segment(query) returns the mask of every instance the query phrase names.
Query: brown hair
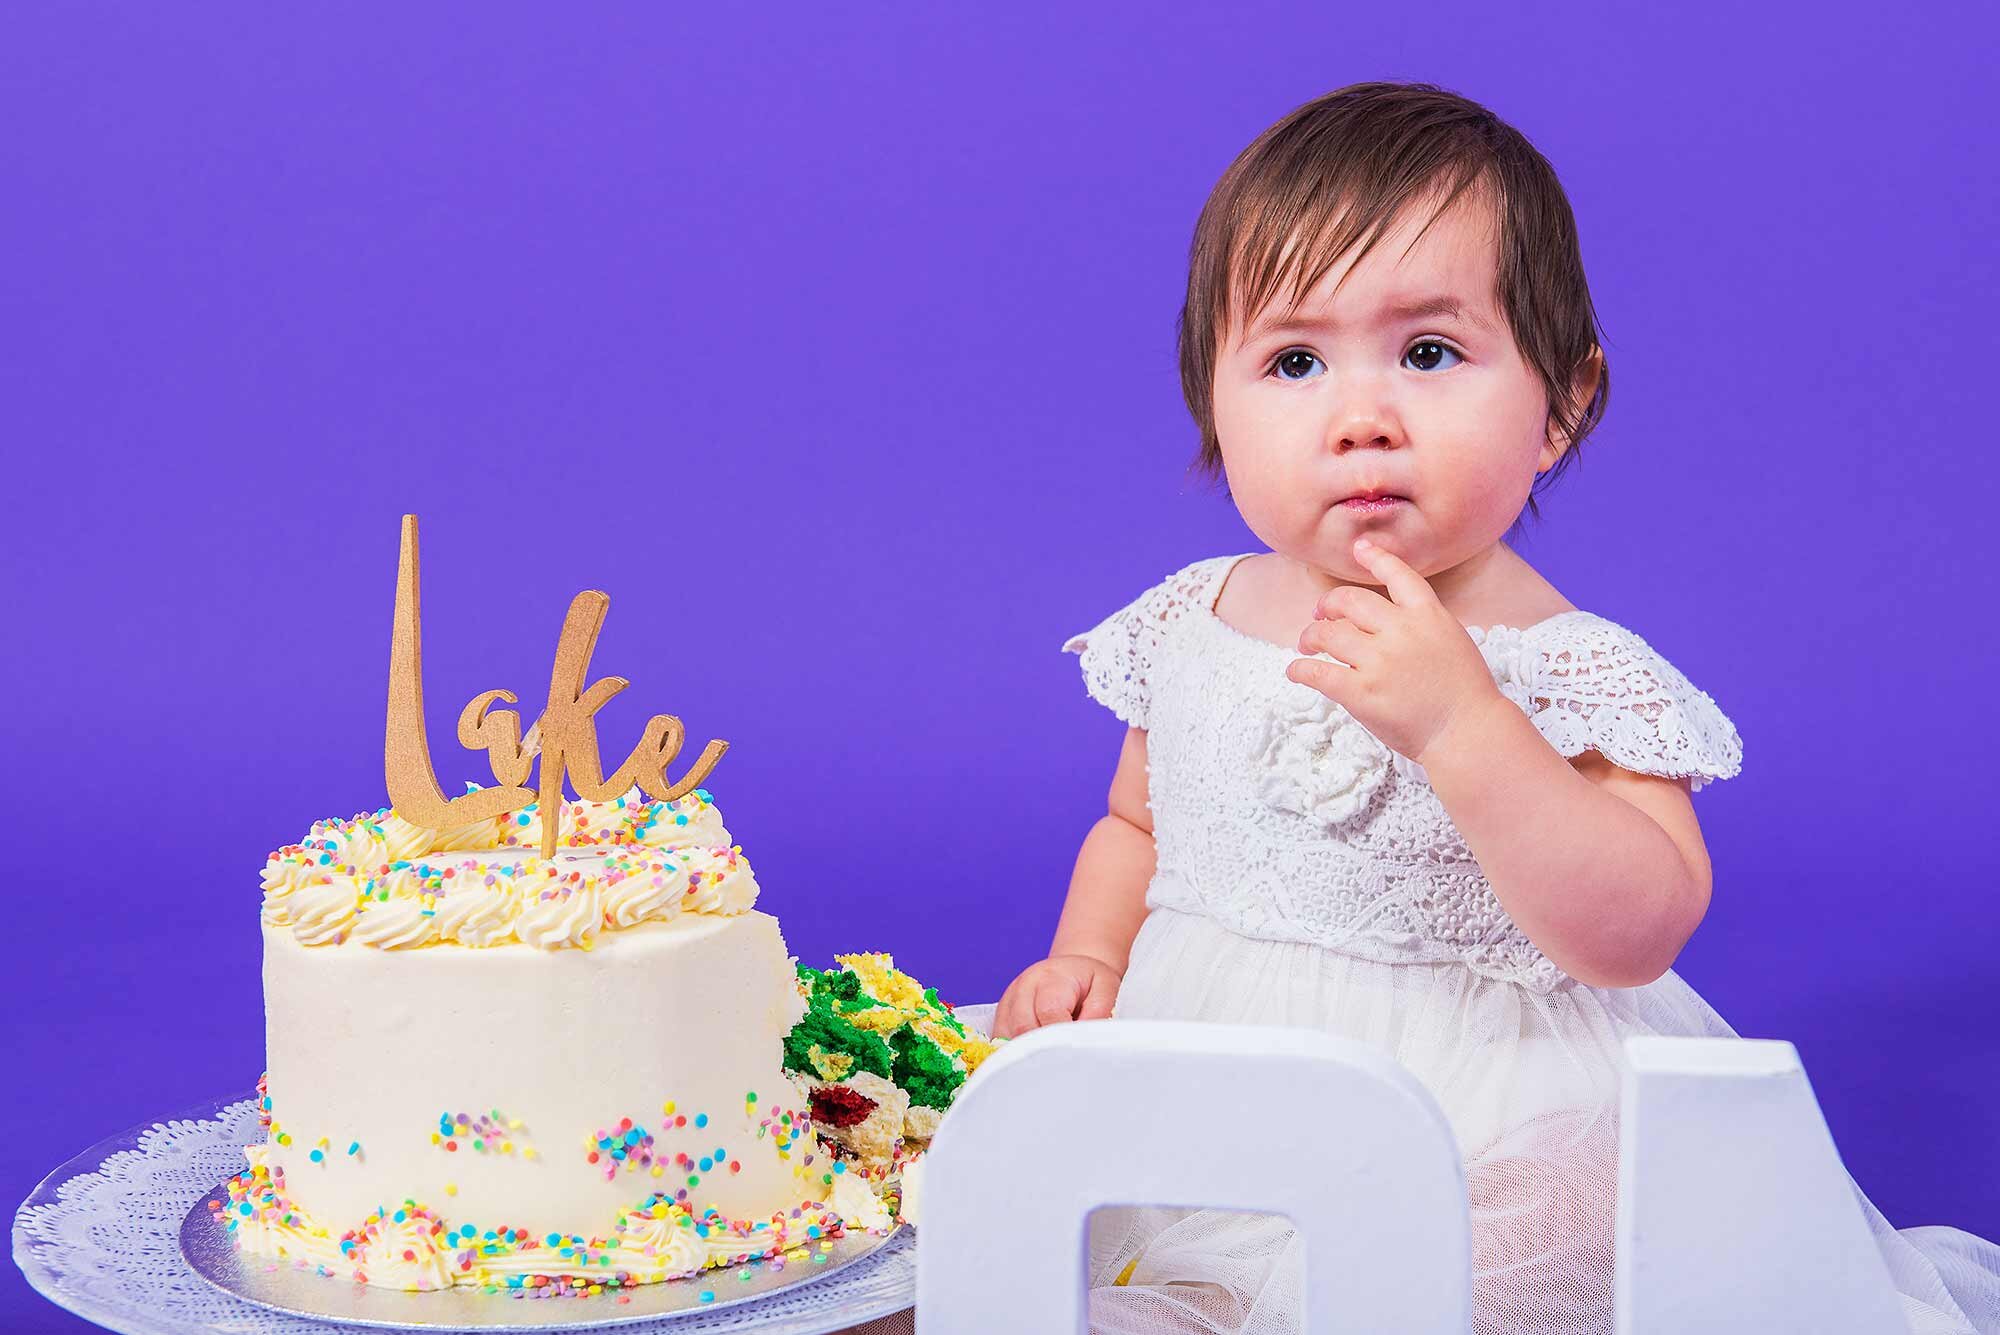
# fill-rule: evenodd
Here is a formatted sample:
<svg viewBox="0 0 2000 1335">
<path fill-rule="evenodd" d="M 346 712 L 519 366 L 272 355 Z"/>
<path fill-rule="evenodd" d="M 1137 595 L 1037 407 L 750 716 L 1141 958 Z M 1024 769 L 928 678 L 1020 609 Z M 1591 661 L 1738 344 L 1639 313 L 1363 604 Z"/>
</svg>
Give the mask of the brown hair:
<svg viewBox="0 0 2000 1335">
<path fill-rule="evenodd" d="M 1222 457 L 1213 415 L 1213 385 L 1219 338 L 1239 315 L 1247 323 L 1289 275 L 1293 307 L 1355 242 L 1365 237 L 1358 264 L 1412 201 L 1443 194 L 1419 236 L 1468 189 L 1493 201 L 1499 224 L 1496 297 L 1523 357 L 1536 370 L 1549 396 L 1551 426 L 1570 445 L 1531 490 L 1527 508 L 1540 518 L 1534 495 L 1554 482 L 1604 415 L 1610 380 L 1606 365 L 1587 404 L 1574 406 L 1575 377 L 1603 338 L 1585 280 L 1573 212 L 1553 168 L 1522 134 L 1470 99 L 1426 83 L 1364 82 L 1343 87 L 1298 107 L 1258 136 L 1225 171 L 1202 210 L 1192 241 L 1187 296 L 1179 318 L 1179 356 L 1184 396 L 1202 436 L 1194 467 L 1213 478 L 1223 476 Z M 1247 294 L 1237 291 L 1238 276 L 1247 277 Z"/>
</svg>

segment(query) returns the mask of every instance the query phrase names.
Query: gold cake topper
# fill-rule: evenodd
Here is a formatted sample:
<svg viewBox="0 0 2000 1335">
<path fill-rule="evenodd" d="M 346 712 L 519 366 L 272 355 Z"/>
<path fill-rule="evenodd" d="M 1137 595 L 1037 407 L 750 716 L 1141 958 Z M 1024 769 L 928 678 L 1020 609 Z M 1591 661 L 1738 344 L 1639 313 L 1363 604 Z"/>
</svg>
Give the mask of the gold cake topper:
<svg viewBox="0 0 2000 1335">
<path fill-rule="evenodd" d="M 384 756 L 388 795 L 395 813 L 417 827 L 438 830 L 477 823 L 538 803 L 542 821 L 542 856 L 552 858 L 557 844 L 565 773 L 582 799 L 614 801 L 636 784 L 652 800 L 672 801 L 702 783 L 728 748 L 728 742 L 711 739 L 685 777 L 674 783 L 665 773 L 685 742 L 685 729 L 677 715 L 654 715 L 624 763 L 609 778 L 602 775 L 594 717 L 596 711 L 630 684 L 623 677 L 607 676 L 583 685 L 610 599 L 602 590 L 576 593 L 565 617 L 551 673 L 547 706 L 523 738 L 517 712 L 495 708 L 496 702 L 516 703 L 517 696 L 504 689 L 485 691 L 469 700 L 458 718 L 457 737 L 463 747 L 486 751 L 497 787 L 478 789 L 447 800 L 437 780 L 426 735 L 423 701 L 417 516 L 403 515 L 393 629 Z M 540 755 L 536 788 L 525 786 L 538 750 Z"/>
</svg>

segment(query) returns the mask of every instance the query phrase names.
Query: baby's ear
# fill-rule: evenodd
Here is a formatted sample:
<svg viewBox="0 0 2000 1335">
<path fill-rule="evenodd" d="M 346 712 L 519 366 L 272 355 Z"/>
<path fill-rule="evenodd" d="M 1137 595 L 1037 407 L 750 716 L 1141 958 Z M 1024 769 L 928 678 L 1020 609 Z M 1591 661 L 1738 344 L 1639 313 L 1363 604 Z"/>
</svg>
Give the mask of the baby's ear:
<svg viewBox="0 0 2000 1335">
<path fill-rule="evenodd" d="M 1573 378 L 1570 408 L 1571 420 L 1577 420 L 1596 393 L 1603 373 L 1604 362 L 1601 346 L 1593 344 L 1590 351 L 1580 364 Z M 1539 467 L 1543 471 L 1552 466 L 1569 447 L 1572 442 L 1568 436 L 1558 431 L 1555 414 L 1551 412 L 1548 418 L 1547 440 L 1539 461 Z"/>
<path fill-rule="evenodd" d="M 1580 367 L 1576 376 L 1577 394 L 1575 405 L 1578 411 L 1587 405 L 1596 392 L 1604 370 L 1604 360 L 1601 346 L 1593 344 L 1590 352 Z"/>
<path fill-rule="evenodd" d="M 1544 444 L 1539 452 L 1536 468 L 1537 473 L 1546 473 L 1554 466 L 1569 446 L 1569 439 L 1557 428 L 1556 415 L 1552 411 L 1547 418 Z"/>
</svg>

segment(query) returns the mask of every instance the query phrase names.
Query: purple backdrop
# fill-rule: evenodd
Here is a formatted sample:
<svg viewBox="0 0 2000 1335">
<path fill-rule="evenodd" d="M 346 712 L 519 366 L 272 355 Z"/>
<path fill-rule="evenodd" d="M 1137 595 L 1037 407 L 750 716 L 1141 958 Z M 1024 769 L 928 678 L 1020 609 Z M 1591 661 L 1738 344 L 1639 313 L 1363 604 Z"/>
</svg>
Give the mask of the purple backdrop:
<svg viewBox="0 0 2000 1335">
<path fill-rule="evenodd" d="M 431 722 L 446 780 L 485 775 L 448 737 L 460 702 L 484 687 L 542 690 L 565 600 L 585 586 L 613 596 L 595 667 L 635 682 L 602 716 L 618 755 L 656 709 L 734 744 L 710 784 L 802 958 L 880 947 L 958 1000 L 986 1000 L 1045 947 L 1081 835 L 1102 809 L 1122 726 L 1088 699 L 1060 643 L 1186 560 L 1255 546 L 1226 500 L 1183 476 L 1194 442 L 1173 366 L 1174 323 L 1194 216 L 1233 153 L 1294 104 L 1360 78 L 1427 78 L 1487 102 L 1543 148 L 1572 192 L 1615 380 L 1609 419 L 1521 549 L 1576 603 L 1632 624 L 1716 697 L 1746 737 L 1745 774 L 1697 798 L 1717 870 L 1713 910 L 1677 967 L 1745 1033 L 1796 1041 L 1850 1168 L 1891 1219 L 2000 1233 L 1994 966 L 1992 432 L 1994 178 L 1983 14 L 1915 25 L 1782 2 L 1701 21 L 1630 6 L 1529 23 L 1502 7 L 1279 7 L 1199 20 L 1142 6 L 904 22 L 762 6 L 754 27 L 616 11 L 45 7 L 12 10 L 0 35 L 0 388 L 5 440 L 5 804 L 15 830 L 0 1195 L 16 1202 L 55 1163 L 109 1132 L 251 1084 L 262 1058 L 255 906 L 261 856 L 320 818 L 381 804 L 380 734 L 398 515 L 423 516 Z M 79 1329 L 7 1269 L 0 1300 L 6 1329 Z"/>
</svg>

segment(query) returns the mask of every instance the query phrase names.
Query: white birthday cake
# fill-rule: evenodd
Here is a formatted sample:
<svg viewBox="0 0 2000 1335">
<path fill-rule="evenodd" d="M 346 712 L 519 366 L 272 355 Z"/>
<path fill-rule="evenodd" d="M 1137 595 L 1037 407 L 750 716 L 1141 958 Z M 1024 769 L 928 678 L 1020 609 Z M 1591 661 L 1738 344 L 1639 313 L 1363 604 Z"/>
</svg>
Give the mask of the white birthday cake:
<svg viewBox="0 0 2000 1335">
<path fill-rule="evenodd" d="M 895 1155 L 867 1163 L 823 1145 L 807 1105 L 811 1093 L 784 1073 L 784 1044 L 808 1007 L 776 919 L 755 909 L 758 883 L 705 789 L 671 802 L 646 802 L 635 789 L 627 800 L 564 803 L 561 847 L 544 859 L 536 807 L 442 833 L 417 828 L 388 811 L 316 824 L 303 840 L 272 853 L 262 876 L 268 1142 L 246 1148 L 250 1164 L 215 1207 L 243 1250 L 379 1286 L 433 1290 L 455 1285 L 585 1292 L 668 1279 L 822 1243 L 850 1228 L 890 1228 Z"/>
</svg>

